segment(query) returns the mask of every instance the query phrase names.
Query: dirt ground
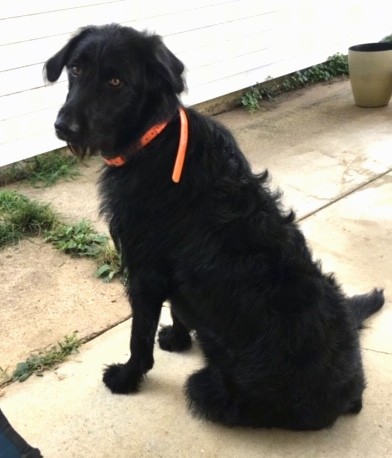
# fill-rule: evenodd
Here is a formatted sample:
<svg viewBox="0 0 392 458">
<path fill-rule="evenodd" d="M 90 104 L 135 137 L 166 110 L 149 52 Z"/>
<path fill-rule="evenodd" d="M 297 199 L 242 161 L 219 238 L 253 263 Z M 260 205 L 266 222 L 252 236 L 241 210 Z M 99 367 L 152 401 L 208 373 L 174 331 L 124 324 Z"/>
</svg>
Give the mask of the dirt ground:
<svg viewBox="0 0 392 458">
<path fill-rule="evenodd" d="M 80 337 L 88 337 L 107 329 L 129 317 L 130 309 L 119 280 L 107 283 L 94 277 L 96 265 L 92 260 L 70 257 L 60 252 L 39 238 L 23 239 L 19 244 L 7 247 L 0 252 L 0 284 L 1 296 L 0 309 L 1 313 L 0 328 L 0 367 L 11 370 L 20 361 L 24 360 L 33 351 L 53 345 L 74 331 L 78 331 Z M 92 158 L 84 165 L 79 165 L 81 176 L 75 180 L 58 182 L 54 187 L 34 188 L 27 183 L 16 183 L 7 187 L 37 200 L 50 203 L 64 221 L 74 224 L 82 219 L 90 220 L 97 231 L 107 233 L 106 225 L 98 216 L 98 204 L 96 183 L 101 165 L 99 158 Z"/>
</svg>

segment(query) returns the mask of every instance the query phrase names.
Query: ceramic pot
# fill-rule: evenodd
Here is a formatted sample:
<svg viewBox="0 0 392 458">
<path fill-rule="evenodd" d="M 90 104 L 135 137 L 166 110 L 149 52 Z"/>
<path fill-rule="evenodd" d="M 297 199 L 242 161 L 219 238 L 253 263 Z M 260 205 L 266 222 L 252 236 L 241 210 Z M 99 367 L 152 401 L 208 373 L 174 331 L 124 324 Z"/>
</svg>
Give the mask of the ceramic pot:
<svg viewBox="0 0 392 458">
<path fill-rule="evenodd" d="M 364 107 L 376 107 L 388 105 L 392 94 L 392 43 L 386 42 L 361 44 L 350 47 L 348 53 L 348 59 L 350 80 L 355 103 L 356 105 Z"/>
</svg>

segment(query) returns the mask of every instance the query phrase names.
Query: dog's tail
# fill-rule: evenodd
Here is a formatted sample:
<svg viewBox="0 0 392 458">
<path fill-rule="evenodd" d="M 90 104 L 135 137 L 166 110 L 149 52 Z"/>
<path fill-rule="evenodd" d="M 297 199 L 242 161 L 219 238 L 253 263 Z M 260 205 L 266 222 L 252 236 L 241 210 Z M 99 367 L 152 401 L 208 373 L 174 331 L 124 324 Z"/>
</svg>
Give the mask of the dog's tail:
<svg viewBox="0 0 392 458">
<path fill-rule="evenodd" d="M 352 296 L 351 298 L 348 298 L 348 303 L 351 309 L 356 323 L 358 327 L 361 327 L 363 321 L 367 319 L 371 315 L 379 310 L 383 306 L 384 302 L 384 294 L 382 289 L 373 289 L 372 291 L 366 294 Z"/>
</svg>

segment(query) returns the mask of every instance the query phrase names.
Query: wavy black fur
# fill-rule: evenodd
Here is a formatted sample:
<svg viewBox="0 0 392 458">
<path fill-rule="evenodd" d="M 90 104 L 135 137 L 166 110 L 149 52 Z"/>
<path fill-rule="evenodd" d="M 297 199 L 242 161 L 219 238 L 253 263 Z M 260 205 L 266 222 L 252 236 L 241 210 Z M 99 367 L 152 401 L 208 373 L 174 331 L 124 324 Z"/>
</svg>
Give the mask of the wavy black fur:
<svg viewBox="0 0 392 458">
<path fill-rule="evenodd" d="M 255 175 L 230 132 L 219 123 L 191 109 L 186 109 L 190 132 L 184 171 L 180 184 L 172 183 L 171 176 L 179 139 L 178 95 L 184 88 L 183 65 L 164 45 L 159 37 L 115 25 L 84 28 L 46 64 L 47 80 L 56 81 L 65 65 L 69 76 L 69 95 L 56 120 L 57 134 L 74 147 L 74 151 L 99 150 L 105 158 L 125 153 L 128 162 L 120 168 L 105 167 L 100 181 L 101 207 L 129 275 L 127 291 L 133 310 L 130 360 L 124 364 L 111 365 L 104 373 L 104 382 L 113 393 L 128 393 L 137 391 L 145 373 L 153 367 L 153 346 L 163 300 L 171 300 L 173 325 L 159 332 L 159 343 L 164 350 L 183 351 L 191 345 L 189 330 L 195 329 L 205 356 L 205 367 L 188 378 L 186 391 L 192 411 L 204 418 L 230 425 L 277 427 L 299 430 L 313 430 L 331 426 L 340 414 L 360 412 L 365 384 L 357 330 L 363 320 L 382 306 L 383 296 L 380 290 L 350 299 L 345 296 L 332 276 L 323 274 L 319 264 L 313 260 L 309 248 L 291 213 L 282 211 L 278 195 L 269 189 L 267 173 Z M 169 125 L 159 136 L 137 153 L 129 154 L 126 148 L 155 123 L 169 119 Z"/>
</svg>

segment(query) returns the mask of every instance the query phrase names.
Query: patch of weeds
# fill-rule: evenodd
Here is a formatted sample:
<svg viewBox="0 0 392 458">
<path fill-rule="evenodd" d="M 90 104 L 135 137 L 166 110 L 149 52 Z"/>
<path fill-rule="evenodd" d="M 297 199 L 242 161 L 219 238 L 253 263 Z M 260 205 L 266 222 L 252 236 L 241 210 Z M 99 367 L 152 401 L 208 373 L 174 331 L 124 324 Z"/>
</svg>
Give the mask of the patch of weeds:
<svg viewBox="0 0 392 458">
<path fill-rule="evenodd" d="M 28 379 L 34 373 L 38 375 L 42 374 L 42 372 L 50 369 L 62 362 L 65 361 L 68 356 L 77 352 L 82 342 L 78 337 L 76 332 L 75 332 L 69 336 L 65 336 L 63 341 L 54 346 L 48 350 L 39 352 L 28 357 L 26 361 L 18 363 L 11 377 L 11 381 L 17 381 L 22 382 Z"/>
<path fill-rule="evenodd" d="M 75 225 L 69 225 L 61 224 L 52 230 L 47 232 L 45 236 L 45 241 L 52 243 L 54 247 L 65 253 L 75 257 L 88 257 L 94 259 L 98 265 L 96 276 L 106 282 L 110 282 L 114 278 L 122 274 L 121 262 L 118 254 L 115 248 L 106 235 L 96 233 L 89 222 L 82 221 Z"/>
<path fill-rule="evenodd" d="M 276 83 L 269 81 L 255 87 L 248 89 L 241 98 L 241 104 L 251 112 L 253 112 L 260 108 L 260 103 L 262 99 L 274 99 L 279 93 L 286 92 L 301 88 L 316 83 L 328 81 L 336 77 L 344 75 L 348 75 L 348 59 L 347 55 L 337 53 L 328 58 L 327 62 L 299 71 L 293 73 L 285 77 L 277 79 Z"/>
<path fill-rule="evenodd" d="M 70 155 L 53 152 L 48 154 L 37 156 L 33 158 L 34 164 L 33 170 L 31 174 L 28 178 L 33 187 L 46 187 L 51 186 L 59 180 L 62 179 L 69 180 L 80 176 L 80 172 L 75 168 L 77 163 L 76 157 Z"/>
<path fill-rule="evenodd" d="M 337 53 L 330 57 L 327 62 L 296 72 L 283 79 L 281 86 L 283 91 L 289 91 L 304 87 L 311 84 L 329 81 L 337 76 L 348 75 L 349 72 L 348 67 L 348 56 L 338 53 Z"/>
<path fill-rule="evenodd" d="M 46 187 L 51 186 L 61 179 L 69 180 L 74 179 L 80 175 L 80 172 L 76 169 L 77 159 L 65 149 L 61 149 L 39 155 L 27 160 L 10 165 L 0 172 L 0 182 L 5 184 L 13 181 L 28 180 L 33 187 Z"/>
<path fill-rule="evenodd" d="M 256 110 L 260 108 L 260 102 L 263 98 L 261 93 L 259 89 L 257 87 L 253 86 L 247 90 L 243 95 L 241 98 L 241 102 L 244 107 L 250 112 L 252 113 L 256 111 Z"/>
<path fill-rule="evenodd" d="M 43 236 L 45 241 L 51 243 L 57 249 L 69 255 L 76 257 L 88 257 L 94 259 L 98 265 L 97 276 L 107 282 L 111 281 L 115 277 L 123 274 L 118 253 L 106 235 L 95 232 L 90 223 L 84 220 L 75 225 L 68 225 L 61 222 L 55 212 L 51 209 L 50 205 L 37 202 L 29 199 L 25 196 L 15 192 L 7 191 L 0 191 L 0 248 L 12 243 L 16 243 L 25 236 Z"/>
<path fill-rule="evenodd" d="M 392 44 L 392 34 L 391 34 L 387 36 L 382 39 L 381 42 L 391 42 Z"/>
<path fill-rule="evenodd" d="M 0 191 L 0 248 L 10 243 L 16 243 L 24 236 L 36 236 L 54 228 L 57 223 L 57 216 L 49 205 L 27 199 L 27 197 L 15 192 L 5 191 Z"/>
<path fill-rule="evenodd" d="M 45 236 L 45 241 L 50 242 L 58 249 L 73 256 L 97 258 L 101 254 L 103 247 L 108 243 L 108 238 L 104 235 L 96 233 L 89 222 L 84 220 L 75 225 L 68 225 L 62 224 L 52 230 L 47 232 Z"/>
<path fill-rule="evenodd" d="M 106 282 L 110 282 L 114 278 L 118 276 L 123 274 L 123 270 L 121 265 L 121 261 L 118 253 L 114 246 L 110 243 L 105 244 L 97 257 L 97 263 L 99 267 L 96 272 L 96 276 Z"/>
<path fill-rule="evenodd" d="M 332 77 L 335 77 L 345 75 L 349 75 L 348 58 L 348 56 L 344 54 L 338 53 L 335 54 L 328 58 L 327 64 L 329 67 L 332 74 Z"/>
<path fill-rule="evenodd" d="M 0 222 L 0 248 L 1 248 L 9 244 L 13 244 L 16 243 L 22 238 L 23 234 L 19 233 L 16 229 L 12 227 L 12 225 L 6 222 Z"/>
</svg>

